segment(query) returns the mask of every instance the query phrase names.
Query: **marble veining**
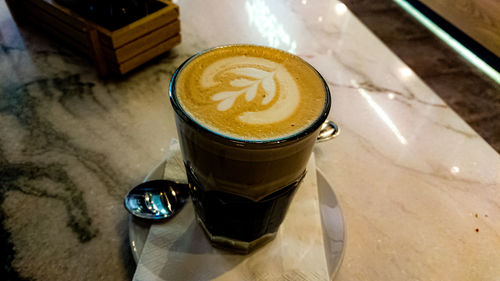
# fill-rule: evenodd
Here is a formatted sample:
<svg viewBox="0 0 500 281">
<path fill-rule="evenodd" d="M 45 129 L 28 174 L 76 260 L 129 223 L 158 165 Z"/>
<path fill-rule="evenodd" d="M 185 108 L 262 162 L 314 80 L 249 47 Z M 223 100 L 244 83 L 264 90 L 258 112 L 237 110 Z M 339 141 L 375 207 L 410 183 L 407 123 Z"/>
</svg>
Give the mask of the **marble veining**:
<svg viewBox="0 0 500 281">
<path fill-rule="evenodd" d="M 500 130 L 500 85 L 482 73 L 413 18 L 402 9 L 393 0 L 345 0 L 344 2 L 355 15 L 372 31 L 426 83 L 455 111 L 498 152 L 500 148 L 500 134 L 496 133 Z"/>
<path fill-rule="evenodd" d="M 340 125 L 342 133 L 336 140 L 315 146 L 316 163 L 334 188 L 345 214 L 347 241 L 344 263 L 339 271 L 338 280 L 495 280 L 500 274 L 500 226 L 498 218 L 500 214 L 500 156 L 408 67 L 391 52 L 339 1 L 264 1 L 260 0 L 222 1 L 216 5 L 200 0 L 180 1 L 183 42 L 173 50 L 121 79 L 99 79 L 89 59 L 73 52 L 31 26 L 18 27 L 11 17 L 4 1 L 0 1 L 0 215 L 3 271 L 8 280 L 130 280 L 135 269 L 128 243 L 127 215 L 122 200 L 129 189 L 140 182 L 151 168 L 165 157 L 171 138 L 176 136 L 173 114 L 167 95 L 169 80 L 178 65 L 197 51 L 229 43 L 252 43 L 271 46 L 297 53 L 321 72 L 332 91 L 333 105 L 329 117 Z"/>
</svg>

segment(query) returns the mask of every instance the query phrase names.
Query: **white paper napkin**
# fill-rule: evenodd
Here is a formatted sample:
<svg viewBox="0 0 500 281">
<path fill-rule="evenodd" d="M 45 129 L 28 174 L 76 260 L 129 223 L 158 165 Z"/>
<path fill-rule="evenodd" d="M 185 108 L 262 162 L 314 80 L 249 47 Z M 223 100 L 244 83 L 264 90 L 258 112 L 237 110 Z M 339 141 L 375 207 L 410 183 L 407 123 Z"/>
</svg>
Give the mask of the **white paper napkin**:
<svg viewBox="0 0 500 281">
<path fill-rule="evenodd" d="M 289 281 L 300 280 L 329 280 L 322 233 L 316 178 L 314 154 L 308 164 L 308 171 L 291 204 L 285 219 L 273 241 L 247 255 L 240 255 L 213 248 L 195 219 L 194 209 L 190 200 L 181 212 L 165 223 L 152 225 L 133 279 L 138 281 L 171 280 L 187 281 L 192 280 L 256 280 L 260 281 L 277 280 L 285 280 Z M 177 141 L 172 141 L 165 174 L 169 179 L 173 178 L 178 181 L 185 181 L 184 169 Z"/>
</svg>

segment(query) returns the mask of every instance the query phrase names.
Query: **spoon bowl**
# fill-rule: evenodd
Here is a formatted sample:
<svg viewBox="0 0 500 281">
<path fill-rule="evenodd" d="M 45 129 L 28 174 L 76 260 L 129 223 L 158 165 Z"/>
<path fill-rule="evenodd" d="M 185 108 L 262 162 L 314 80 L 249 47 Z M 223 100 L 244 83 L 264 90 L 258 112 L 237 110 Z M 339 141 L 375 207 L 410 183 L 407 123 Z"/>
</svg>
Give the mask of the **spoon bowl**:
<svg viewBox="0 0 500 281">
<path fill-rule="evenodd" d="M 125 198 L 124 204 L 129 213 L 139 218 L 152 220 L 165 219 L 174 216 L 177 212 L 181 210 L 189 196 L 188 189 L 188 184 L 177 183 L 169 180 L 152 180 L 140 184 L 132 189 Z"/>
</svg>

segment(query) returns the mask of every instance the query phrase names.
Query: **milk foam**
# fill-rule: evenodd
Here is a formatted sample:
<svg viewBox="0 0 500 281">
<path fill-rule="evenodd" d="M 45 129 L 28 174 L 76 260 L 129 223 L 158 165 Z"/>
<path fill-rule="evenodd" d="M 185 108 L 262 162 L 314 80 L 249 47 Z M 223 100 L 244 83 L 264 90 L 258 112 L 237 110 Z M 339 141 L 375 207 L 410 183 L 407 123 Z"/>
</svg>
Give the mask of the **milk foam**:
<svg viewBox="0 0 500 281">
<path fill-rule="evenodd" d="M 322 80 L 315 70 L 299 58 L 285 52 L 270 48 L 253 46 L 230 46 L 212 50 L 196 57 L 181 70 L 176 82 L 176 95 L 180 104 L 190 116 L 202 125 L 222 134 L 237 138 L 262 140 L 282 137 L 303 130 L 320 116 L 325 103 L 326 92 Z"/>
<path fill-rule="evenodd" d="M 202 72 L 201 79 L 201 86 L 208 89 L 218 83 L 214 79 L 215 76 L 229 72 L 236 75 L 236 78 L 229 81 L 225 81 L 229 86 L 222 91 L 217 92 L 211 96 L 211 100 L 218 101 L 217 110 L 222 111 L 226 111 L 233 107 L 235 101 L 240 95 L 244 95 L 246 101 L 252 101 L 256 97 L 258 88 L 261 87 L 265 93 L 265 95 L 261 102 L 262 106 L 268 104 L 278 95 L 277 101 L 272 106 L 267 109 L 258 111 L 245 111 L 237 116 L 243 122 L 251 124 L 269 124 L 278 122 L 287 118 L 294 112 L 299 103 L 299 93 L 298 88 L 293 78 L 284 66 L 263 58 L 250 57 L 244 56 L 236 56 L 219 60 L 210 65 Z M 277 83 L 282 85 L 278 93 Z M 262 67 L 270 70 L 261 70 Z"/>
</svg>

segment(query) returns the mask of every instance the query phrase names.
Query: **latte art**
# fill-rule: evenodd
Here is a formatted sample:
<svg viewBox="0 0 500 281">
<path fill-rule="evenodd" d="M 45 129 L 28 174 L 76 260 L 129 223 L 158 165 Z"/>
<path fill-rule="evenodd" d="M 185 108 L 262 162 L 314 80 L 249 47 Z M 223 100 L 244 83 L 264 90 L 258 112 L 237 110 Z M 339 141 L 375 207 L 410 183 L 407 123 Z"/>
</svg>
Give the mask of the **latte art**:
<svg viewBox="0 0 500 281">
<path fill-rule="evenodd" d="M 212 50 L 197 57 L 181 70 L 176 85 L 176 95 L 183 108 L 191 117 L 202 125 L 221 134 L 244 139 L 269 139 L 282 137 L 300 131 L 315 121 L 319 116 L 324 106 L 326 94 L 321 78 L 311 67 L 299 58 L 285 52 L 270 48 L 253 46 L 230 46 Z"/>
<path fill-rule="evenodd" d="M 267 104 L 272 100 L 276 93 L 276 86 L 274 80 L 274 72 L 268 72 L 255 68 L 244 67 L 238 68 L 231 72 L 254 78 L 256 80 L 249 80 L 245 78 L 240 78 L 230 81 L 229 84 L 234 87 L 243 87 L 243 90 L 237 91 L 220 92 L 211 97 L 214 100 L 224 100 L 218 105 L 217 110 L 224 111 L 232 107 L 236 97 L 244 93 L 246 101 L 252 101 L 256 96 L 258 87 L 261 85 L 266 93 L 266 94 L 261 104 Z"/>
<path fill-rule="evenodd" d="M 260 58 L 252 58 L 240 56 L 223 59 L 207 67 L 201 77 L 201 86 L 207 88 L 211 87 L 216 82 L 214 77 L 218 75 L 223 76 L 226 72 L 236 75 L 234 79 L 229 81 L 222 81 L 219 83 L 225 83 L 223 90 L 212 95 L 211 99 L 219 102 L 217 106 L 217 110 L 222 111 L 226 111 L 232 108 L 236 100 L 240 96 L 244 96 L 244 100 L 240 100 L 240 102 L 248 102 L 253 101 L 256 97 L 258 92 L 263 94 L 260 104 L 264 106 L 274 101 L 272 106 L 264 110 L 250 111 L 241 112 L 238 117 L 242 122 L 252 124 L 269 124 L 278 122 L 287 118 L 295 111 L 299 103 L 299 95 L 298 88 L 290 74 L 283 66 L 266 59 Z M 280 85 L 279 92 L 276 84 Z"/>
</svg>

